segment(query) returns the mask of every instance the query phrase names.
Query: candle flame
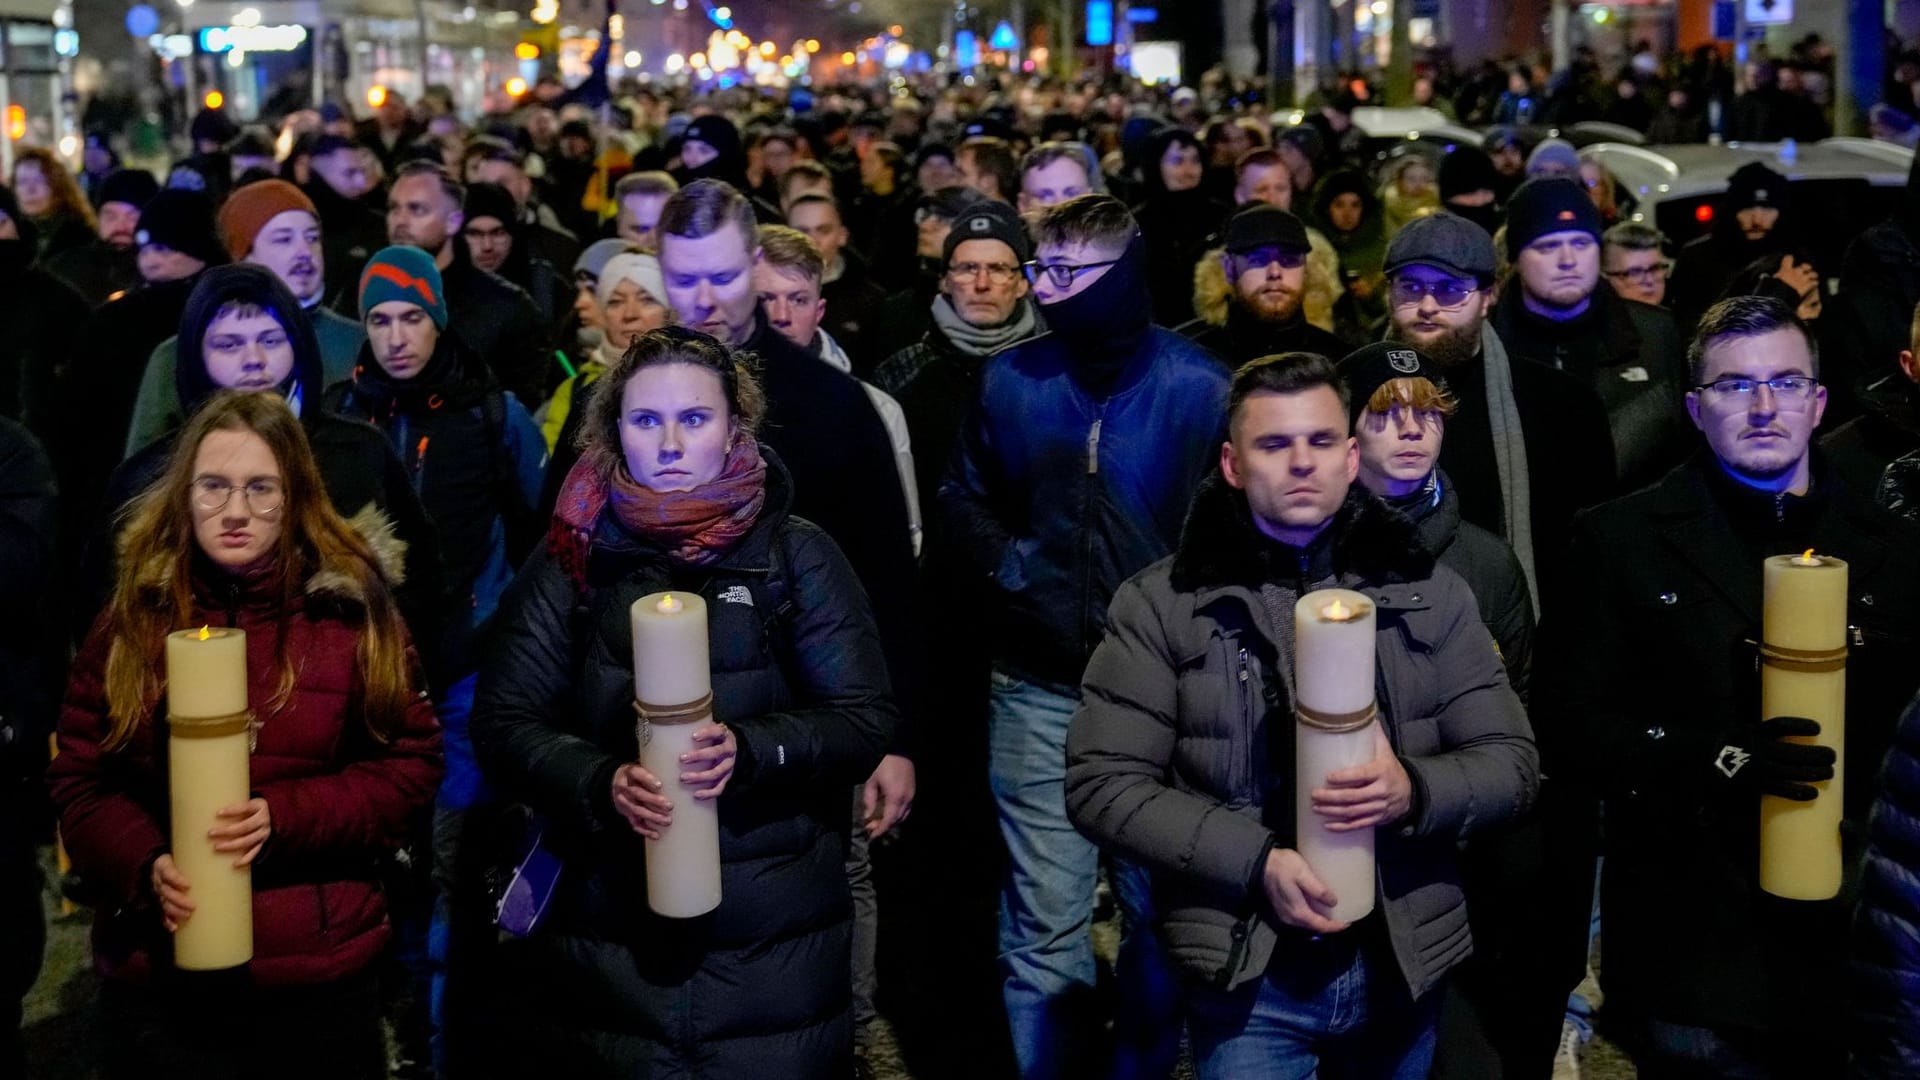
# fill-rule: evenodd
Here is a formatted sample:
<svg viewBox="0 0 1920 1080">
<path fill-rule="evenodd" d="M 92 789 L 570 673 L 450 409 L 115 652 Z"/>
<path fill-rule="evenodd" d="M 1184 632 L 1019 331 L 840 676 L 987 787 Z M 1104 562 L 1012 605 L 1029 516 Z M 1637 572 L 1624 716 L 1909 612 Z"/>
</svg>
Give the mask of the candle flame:
<svg viewBox="0 0 1920 1080">
<path fill-rule="evenodd" d="M 208 625 L 203 625 L 198 634 L 198 639 L 202 641 L 209 640 L 212 636 Z"/>
<path fill-rule="evenodd" d="M 1802 560 L 1810 562 L 1813 561 L 1815 549 L 1810 548 L 1805 551 L 1801 557 Z"/>
<path fill-rule="evenodd" d="M 1336 599 L 1323 610 L 1323 616 L 1332 621 L 1344 621 L 1351 617 L 1351 611 L 1340 600 Z"/>
<path fill-rule="evenodd" d="M 680 611 L 683 605 L 669 592 L 656 604 L 656 611 L 665 614 L 671 614 Z"/>
</svg>

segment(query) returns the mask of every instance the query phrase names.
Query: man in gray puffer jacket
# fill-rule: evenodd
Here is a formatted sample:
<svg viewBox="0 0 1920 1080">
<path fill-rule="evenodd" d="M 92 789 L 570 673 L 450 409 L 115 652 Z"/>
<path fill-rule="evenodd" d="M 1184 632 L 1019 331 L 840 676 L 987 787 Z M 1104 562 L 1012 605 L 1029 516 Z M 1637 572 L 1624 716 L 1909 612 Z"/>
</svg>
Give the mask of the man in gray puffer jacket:
<svg viewBox="0 0 1920 1080">
<path fill-rule="evenodd" d="M 1092 657 L 1068 740 L 1067 805 L 1074 824 L 1104 848 L 1150 867 L 1163 942 L 1187 982 L 1187 1017 L 1199 1079 L 1305 1075 L 1324 1055 L 1342 1058 L 1361 1076 L 1424 1075 L 1434 1047 L 1435 990 L 1472 947 L 1456 862 L 1457 844 L 1471 832 L 1518 817 L 1537 794 L 1538 760 L 1527 719 L 1464 580 L 1423 553 L 1409 526 L 1353 483 L 1358 467 L 1343 385 L 1328 359 L 1287 353 L 1248 364 L 1234 378 L 1220 471 L 1195 496 L 1178 552 L 1124 583 L 1114 598 L 1107 636 Z M 1295 850 L 1292 606 L 1307 590 L 1334 585 L 1362 591 L 1377 605 L 1377 750 L 1370 764 L 1334 773 L 1311 805 L 1339 830 L 1377 828 L 1376 913 L 1350 926 L 1328 916 L 1336 899 Z"/>
</svg>

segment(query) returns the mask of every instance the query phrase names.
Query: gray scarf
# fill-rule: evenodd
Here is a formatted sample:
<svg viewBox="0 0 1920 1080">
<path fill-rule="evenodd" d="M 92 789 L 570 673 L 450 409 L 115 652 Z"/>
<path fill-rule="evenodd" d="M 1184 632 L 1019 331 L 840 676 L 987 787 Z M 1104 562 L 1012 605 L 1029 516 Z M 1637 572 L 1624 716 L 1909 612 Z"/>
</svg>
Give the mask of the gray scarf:
<svg viewBox="0 0 1920 1080">
<path fill-rule="evenodd" d="M 1027 299 L 1019 300 L 1014 317 L 1001 326 L 984 328 L 972 326 L 960 317 L 944 294 L 935 297 L 931 310 L 936 327 L 962 352 L 977 357 L 989 356 L 1003 348 L 1034 335 L 1039 329 L 1035 306 Z"/>
<path fill-rule="evenodd" d="M 1490 323 L 1483 323 L 1481 338 L 1489 419 L 1504 511 L 1504 534 L 1520 563 L 1531 594 L 1535 619 L 1539 618 L 1539 592 L 1531 527 L 1530 480 L 1520 412 L 1514 395 L 1511 366 L 1505 347 Z"/>
</svg>

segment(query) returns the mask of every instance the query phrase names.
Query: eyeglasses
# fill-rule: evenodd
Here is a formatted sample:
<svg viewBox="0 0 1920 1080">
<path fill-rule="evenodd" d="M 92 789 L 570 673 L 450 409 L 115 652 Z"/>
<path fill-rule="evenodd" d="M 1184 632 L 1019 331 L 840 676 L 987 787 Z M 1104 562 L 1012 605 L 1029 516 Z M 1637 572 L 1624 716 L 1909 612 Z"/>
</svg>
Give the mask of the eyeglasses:
<svg viewBox="0 0 1920 1080">
<path fill-rule="evenodd" d="M 255 480 L 243 486 L 237 486 L 219 478 L 204 477 L 194 481 L 192 489 L 193 502 L 201 509 L 210 513 L 220 512 L 228 506 L 235 491 L 240 491 L 249 510 L 256 516 L 269 517 L 281 510 L 285 493 L 279 482 L 267 480 Z"/>
<path fill-rule="evenodd" d="M 1763 386 L 1770 390 L 1780 407 L 1792 411 L 1803 409 L 1811 398 L 1813 389 L 1819 385 L 1819 379 L 1807 376 L 1790 375 L 1761 380 L 1743 377 L 1727 377 L 1693 387 L 1694 392 L 1708 395 L 1718 403 L 1739 402 L 1744 408 L 1746 403 L 1753 401 L 1758 389 Z"/>
<path fill-rule="evenodd" d="M 976 280 L 983 272 L 991 284 L 998 285 L 1005 285 L 1013 282 L 1020 269 L 1017 265 L 964 262 L 952 264 L 947 271 L 949 278 L 963 282 Z"/>
<path fill-rule="evenodd" d="M 1391 282 L 1391 294 L 1395 306 L 1411 306 L 1419 304 L 1425 297 L 1431 295 L 1439 306 L 1446 309 L 1457 308 L 1464 304 L 1472 294 L 1480 290 L 1477 285 L 1467 284 L 1456 280 L 1424 281 L 1400 276 Z"/>
<path fill-rule="evenodd" d="M 1056 288 L 1065 289 L 1071 287 L 1074 279 L 1080 273 L 1116 265 L 1120 260 L 1116 259 L 1099 262 L 1077 265 L 1061 263 L 1042 265 L 1037 260 L 1025 263 L 1023 268 L 1029 281 L 1037 284 L 1042 275 Z"/>
<path fill-rule="evenodd" d="M 1619 270 L 1604 271 L 1604 276 L 1616 280 L 1622 280 L 1643 285 L 1666 279 L 1672 268 L 1673 263 L 1664 261 L 1644 267 L 1637 267 Z"/>
<path fill-rule="evenodd" d="M 1233 255 L 1242 272 L 1265 270 L 1276 264 L 1287 270 L 1299 269 L 1307 263 L 1308 252 L 1286 250 L 1270 247 L 1266 247 Z"/>
</svg>

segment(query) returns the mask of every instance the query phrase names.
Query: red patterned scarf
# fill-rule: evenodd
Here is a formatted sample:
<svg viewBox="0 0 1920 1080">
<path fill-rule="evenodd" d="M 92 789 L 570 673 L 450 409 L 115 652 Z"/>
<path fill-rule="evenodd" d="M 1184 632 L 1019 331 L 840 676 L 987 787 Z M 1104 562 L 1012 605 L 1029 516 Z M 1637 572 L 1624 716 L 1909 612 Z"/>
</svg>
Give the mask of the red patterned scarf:
<svg viewBox="0 0 1920 1080">
<path fill-rule="evenodd" d="M 587 542 L 602 512 L 609 509 L 627 531 L 666 547 L 676 561 L 700 566 L 716 561 L 752 529 L 765 502 L 766 463 L 755 440 L 741 437 L 730 451 L 719 477 L 691 491 L 657 492 L 632 480 L 619 453 L 603 448 L 587 450 L 569 472 L 557 500 L 550 540 L 572 574 L 582 576 Z"/>
</svg>

